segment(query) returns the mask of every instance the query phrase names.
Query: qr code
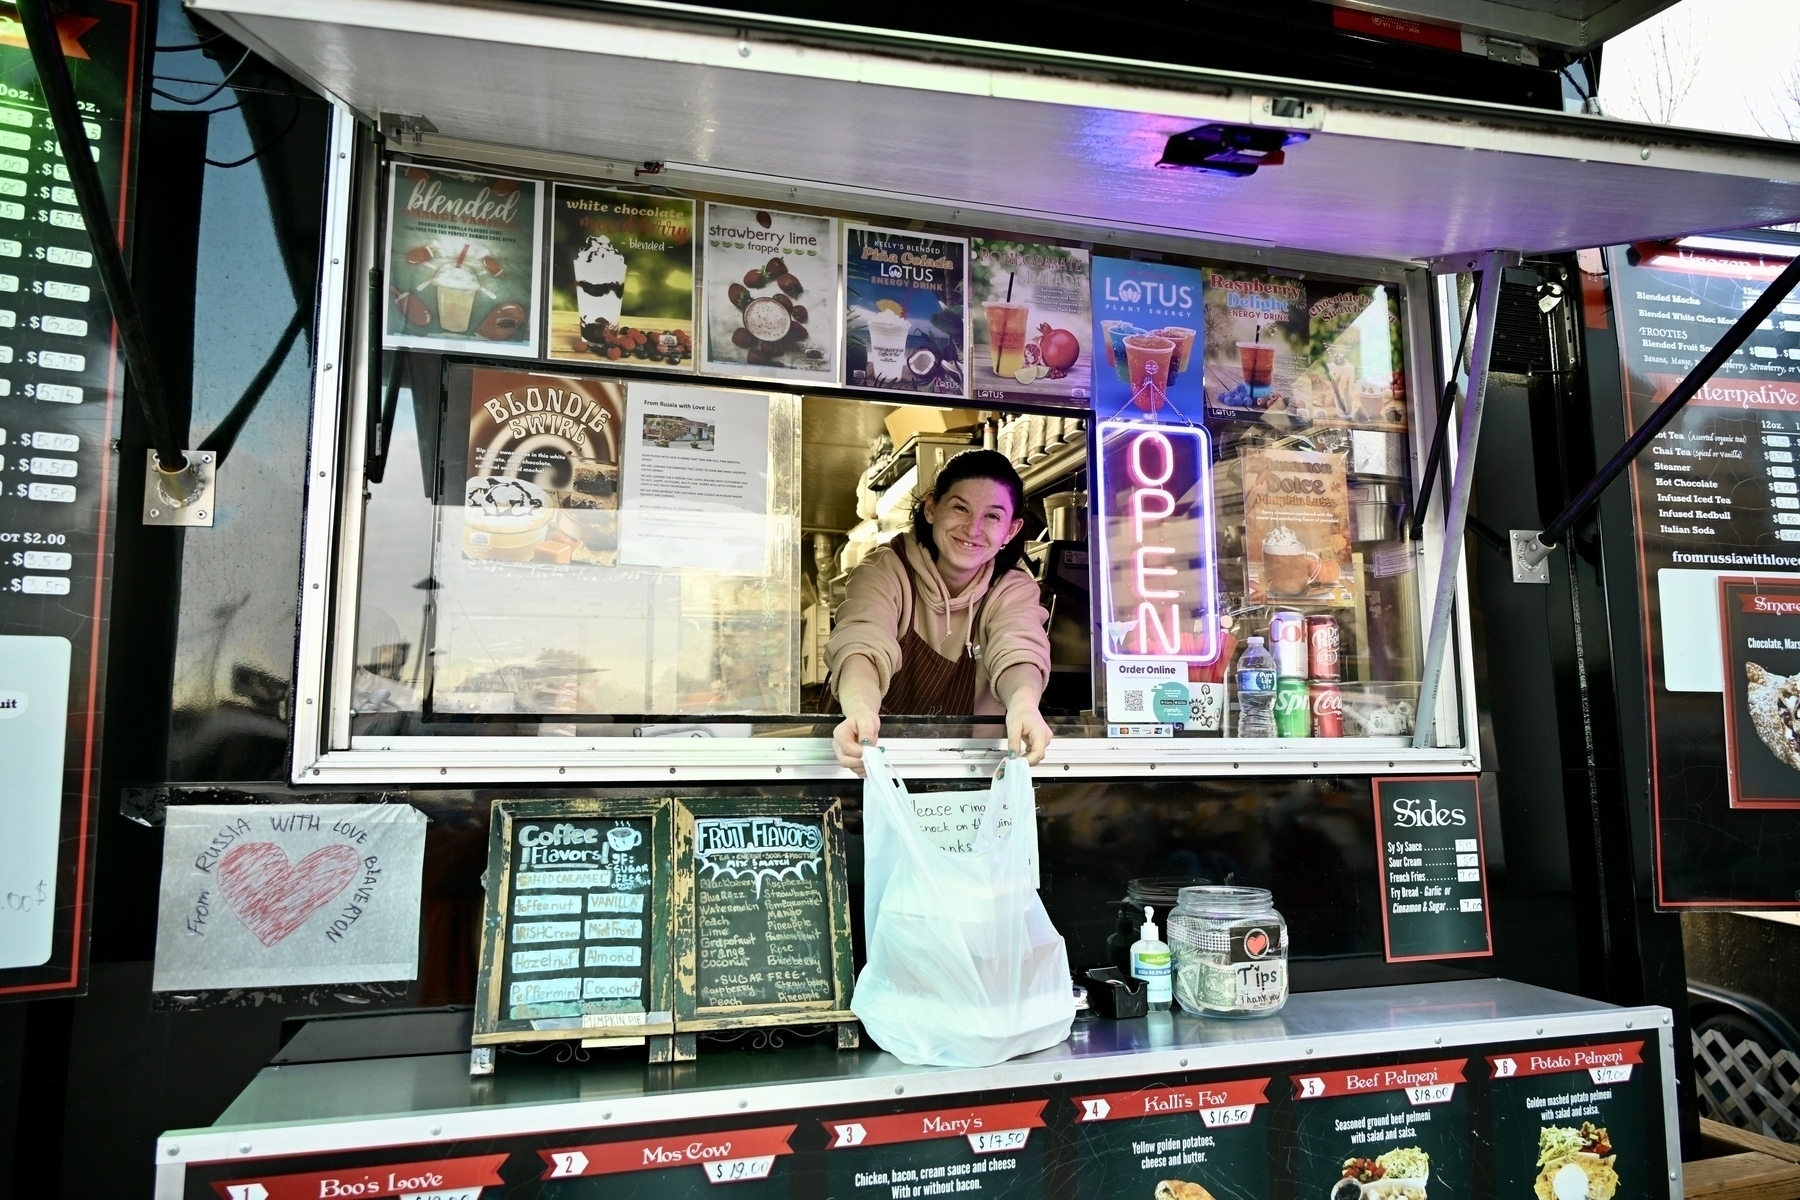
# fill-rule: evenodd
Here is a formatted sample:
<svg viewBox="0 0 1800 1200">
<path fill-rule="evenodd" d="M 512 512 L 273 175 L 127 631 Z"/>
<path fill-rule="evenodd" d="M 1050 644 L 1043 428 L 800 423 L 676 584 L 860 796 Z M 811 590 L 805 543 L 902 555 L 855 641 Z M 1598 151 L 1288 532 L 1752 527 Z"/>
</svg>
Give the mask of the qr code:
<svg viewBox="0 0 1800 1200">
<path fill-rule="evenodd" d="M 1127 711 L 1142 711 L 1145 707 L 1145 696 L 1143 690 L 1125 690 L 1124 695 L 1124 705 Z"/>
</svg>

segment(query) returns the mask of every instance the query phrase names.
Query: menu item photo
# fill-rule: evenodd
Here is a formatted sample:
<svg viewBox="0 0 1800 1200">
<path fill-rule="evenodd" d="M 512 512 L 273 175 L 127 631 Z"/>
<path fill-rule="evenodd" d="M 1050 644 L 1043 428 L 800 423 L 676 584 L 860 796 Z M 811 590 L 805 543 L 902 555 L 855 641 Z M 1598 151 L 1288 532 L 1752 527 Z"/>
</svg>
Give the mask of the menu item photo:
<svg viewBox="0 0 1800 1200">
<path fill-rule="evenodd" d="M 965 239 L 850 225 L 844 227 L 845 320 L 844 349 L 846 387 L 962 397 L 969 395 L 967 348 L 969 343 L 968 282 L 969 242 Z"/>
<path fill-rule="evenodd" d="M 974 359 L 971 366 L 975 398 L 1081 403 L 1091 395 L 1092 374 L 1089 253 L 1084 249 L 979 238 L 972 240 Z"/>
<path fill-rule="evenodd" d="M 391 171 L 383 339 L 385 348 L 443 350 L 520 357 L 535 357 L 538 345 L 538 300 L 542 270 L 539 232 L 541 185 L 535 181 L 396 163 Z"/>
<path fill-rule="evenodd" d="M 1730 801 L 1734 807 L 1789 807 L 1800 805 L 1800 579 L 1722 574 L 1717 581 L 1725 689 L 1723 698 Z"/>
<path fill-rule="evenodd" d="M 822 383 L 836 382 L 838 345 L 835 302 L 839 260 L 836 221 L 832 218 L 710 203 L 705 207 L 703 310 L 707 330 L 703 370 L 708 374 L 741 375 Z"/>
<path fill-rule="evenodd" d="M 1346 607 L 1354 603 L 1348 530 L 1348 493 L 1346 465 L 1342 454 L 1256 449 L 1242 452 L 1247 586 L 1251 603 L 1281 602 Z"/>
<path fill-rule="evenodd" d="M 675 197 L 600 189 L 557 183 L 552 194 L 548 356 L 555 360 L 686 371 L 694 370 L 694 202 Z"/>
<path fill-rule="evenodd" d="M 1494 1124 L 1495 1195 L 1520 1200 L 1642 1200 L 1650 1194 L 1653 1182 L 1660 1174 L 1645 1138 L 1654 1132 L 1645 1118 L 1645 1094 L 1640 1081 L 1646 1043 L 1639 1041 L 1555 1047 L 1534 1046 L 1490 1055 Z"/>
</svg>

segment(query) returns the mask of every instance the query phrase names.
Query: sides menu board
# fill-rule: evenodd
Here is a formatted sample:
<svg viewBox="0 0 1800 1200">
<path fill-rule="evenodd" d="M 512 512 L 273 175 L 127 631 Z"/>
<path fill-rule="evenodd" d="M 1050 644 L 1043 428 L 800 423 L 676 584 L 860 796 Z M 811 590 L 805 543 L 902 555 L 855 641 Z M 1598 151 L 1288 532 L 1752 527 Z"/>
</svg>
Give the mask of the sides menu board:
<svg viewBox="0 0 1800 1200">
<path fill-rule="evenodd" d="M 1301 1195 L 1326 1195 L 1331 1200 L 1463 1200 L 1471 1195 L 1470 1128 L 1463 1089 L 1467 1059 L 1454 1059 L 1305 1074 L 1294 1076 L 1296 1169 Z"/>
<path fill-rule="evenodd" d="M 1041 1099 L 1001 1104 L 826 1121 L 828 1194 L 832 1200 L 901 1200 L 976 1191 L 991 1200 L 1037 1200 L 1044 1196 L 1044 1111 L 1049 1101 Z"/>
<path fill-rule="evenodd" d="M 1388 961 L 1486 956 L 1492 954 L 1478 785 L 1474 776 L 1384 778 L 1373 780 L 1377 852 L 1383 905 L 1383 925 Z"/>
<path fill-rule="evenodd" d="M 99 761 L 98 705 L 103 691 L 115 481 L 111 451 L 122 372 L 90 244 L 28 49 L 15 32 L 0 47 L 0 288 L 0 765 L 0 994 L 39 997 L 84 987 L 90 812 Z M 85 128 L 116 227 L 122 237 L 129 214 L 144 11 L 134 0 L 77 0 L 58 7 L 58 24 Z"/>
<path fill-rule="evenodd" d="M 1778 748 L 1789 743 L 1780 699 L 1797 666 L 1766 641 L 1785 638 L 1779 614 L 1723 613 L 1720 576 L 1755 576 L 1761 595 L 1772 597 L 1800 580 L 1800 297 L 1791 295 L 1681 410 L 1632 467 L 1640 589 L 1644 604 L 1657 899 L 1665 907 L 1796 907 L 1792 864 L 1800 849 L 1800 814 L 1775 810 L 1800 806 L 1800 761 Z M 1609 251 L 1614 313 L 1627 373 L 1628 427 L 1637 428 L 1787 263 L 1792 246 L 1710 242 L 1707 250 L 1667 247 Z M 1741 715 L 1735 744 L 1742 770 L 1732 774 L 1727 747 L 1727 693 Z"/>
<path fill-rule="evenodd" d="M 1651 1162 L 1645 1138 L 1646 1107 L 1641 1078 L 1643 1041 L 1547 1049 L 1530 1047 L 1489 1057 L 1494 1118 L 1495 1195 L 1517 1200 L 1649 1200 Z M 1659 1169 L 1657 1195 L 1667 1192 Z"/>
<path fill-rule="evenodd" d="M 1269 1200 L 1271 1153 L 1267 1102 L 1268 1078 L 1148 1088 L 1072 1098 L 1077 1112 L 1076 1148 L 1079 1200 L 1112 1200 L 1115 1196 L 1150 1200 Z"/>
</svg>

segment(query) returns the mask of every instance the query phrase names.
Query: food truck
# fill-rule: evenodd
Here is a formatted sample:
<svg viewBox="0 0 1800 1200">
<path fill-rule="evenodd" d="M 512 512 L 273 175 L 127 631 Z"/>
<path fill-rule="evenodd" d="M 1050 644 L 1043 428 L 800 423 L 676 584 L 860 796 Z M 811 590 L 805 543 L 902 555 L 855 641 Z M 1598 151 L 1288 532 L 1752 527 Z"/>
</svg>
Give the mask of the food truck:
<svg viewBox="0 0 1800 1200">
<path fill-rule="evenodd" d="M 1480 538 L 1527 486 L 1484 465 L 1522 460 L 1539 475 L 1529 539 L 1621 439 L 1627 418 L 1584 364 L 1616 315 L 1569 270 L 1578 252 L 1800 220 L 1800 153 L 1792 145 L 1545 110 L 760 14 L 629 3 L 573 6 L 195 0 L 190 9 L 330 101 L 299 552 L 296 651 L 284 777 L 255 810 L 168 788 L 141 813 L 167 831 L 154 988 L 195 1003 L 243 982 L 193 927 L 222 903 L 270 955 L 251 987 L 335 985 L 362 999 L 473 1002 L 465 1013 L 377 1012 L 310 1022 L 211 1127 L 168 1131 L 156 1145 L 157 1195 L 702 1195 L 893 1197 L 949 1194 L 1421 1200 L 1428 1194 L 1580 1200 L 1679 1194 L 1683 1114 L 1693 1114 L 1682 998 L 1648 963 L 1667 944 L 1631 847 L 1642 832 L 1616 732 L 1570 733 L 1568 710 L 1595 701 L 1579 605 L 1636 602 L 1607 590 L 1584 532 L 1540 562 L 1563 597 L 1473 576 Z M 1270 890 L 1286 1006 L 1259 1018 L 1080 1015 L 1062 1046 L 987 1068 L 910 1068 L 867 1042 L 849 1009 L 864 943 L 860 785 L 837 760 L 830 640 L 857 570 L 910 528 L 946 466 L 969 449 L 1003 456 L 1023 484 L 1023 561 L 1045 614 L 1049 660 L 1037 706 L 1055 737 L 1035 770 L 1039 891 L 1082 981 L 1194 883 Z M 882 712 L 881 748 L 941 846 L 969 840 L 1006 741 L 992 712 Z M 1586 816 L 1532 810 L 1527 772 L 1495 777 L 1494 738 L 1546 727 Z M 1502 825 L 1524 880 L 1542 827 L 1569 845 L 1561 875 L 1582 911 L 1540 906 L 1504 863 Z M 383 906 L 417 913 L 420 898 L 442 921 L 422 954 Z M 317 952 L 278 949 L 317 914 Z M 1507 675 L 1532 681 L 1483 709 L 1483 690 Z"/>
</svg>

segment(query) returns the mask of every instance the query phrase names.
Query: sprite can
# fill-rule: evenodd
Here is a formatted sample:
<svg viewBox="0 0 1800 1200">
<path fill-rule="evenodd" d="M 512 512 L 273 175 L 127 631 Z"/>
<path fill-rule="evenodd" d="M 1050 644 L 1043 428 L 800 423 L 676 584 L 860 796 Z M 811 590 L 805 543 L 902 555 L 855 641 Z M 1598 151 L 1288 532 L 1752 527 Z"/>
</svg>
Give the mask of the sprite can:
<svg viewBox="0 0 1800 1200">
<path fill-rule="evenodd" d="M 1312 716 L 1308 683 L 1305 679 L 1280 678 L 1277 685 L 1275 701 L 1275 724 L 1278 737 L 1306 737 L 1312 735 Z"/>
</svg>

